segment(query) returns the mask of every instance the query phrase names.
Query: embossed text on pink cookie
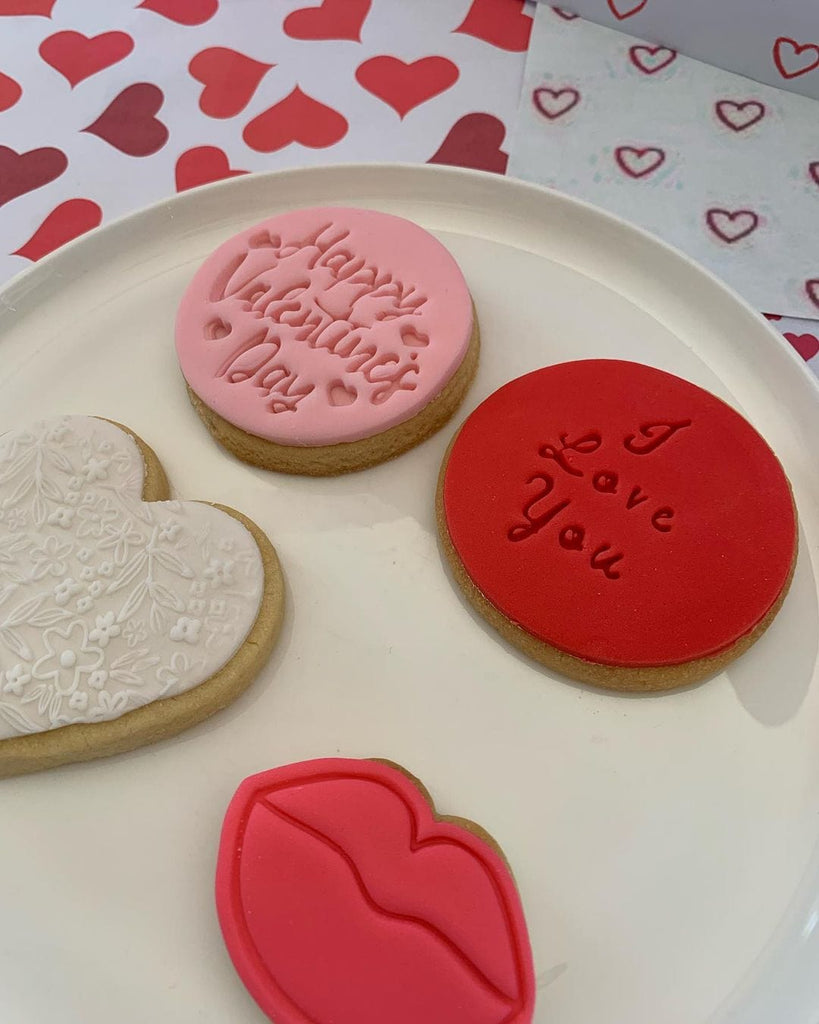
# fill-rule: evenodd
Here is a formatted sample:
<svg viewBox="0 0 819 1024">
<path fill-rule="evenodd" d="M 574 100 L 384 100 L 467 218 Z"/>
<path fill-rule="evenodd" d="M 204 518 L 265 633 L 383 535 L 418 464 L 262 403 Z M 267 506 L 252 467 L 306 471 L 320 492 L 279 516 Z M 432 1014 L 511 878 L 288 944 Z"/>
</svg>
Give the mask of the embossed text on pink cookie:
<svg viewBox="0 0 819 1024">
<path fill-rule="evenodd" d="M 368 439 L 412 418 L 441 393 L 463 363 L 474 329 L 470 294 L 457 263 L 442 244 L 418 225 L 388 214 L 350 208 L 313 208 L 282 213 L 233 237 L 211 255 L 196 274 L 181 302 L 176 322 L 176 345 L 181 368 L 189 387 L 202 402 L 229 423 L 256 437 L 287 446 L 325 446 Z"/>
</svg>

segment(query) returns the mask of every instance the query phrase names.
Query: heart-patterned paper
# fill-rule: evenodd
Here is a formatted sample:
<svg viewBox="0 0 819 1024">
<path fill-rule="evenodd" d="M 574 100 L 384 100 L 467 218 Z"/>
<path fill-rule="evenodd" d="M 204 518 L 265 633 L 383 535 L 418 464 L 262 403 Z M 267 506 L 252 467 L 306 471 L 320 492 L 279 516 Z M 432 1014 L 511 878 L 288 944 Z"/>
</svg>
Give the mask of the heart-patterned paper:
<svg viewBox="0 0 819 1024">
<path fill-rule="evenodd" d="M 224 151 L 215 146 L 203 146 L 187 150 L 179 156 L 175 169 L 175 178 L 177 191 L 182 191 L 228 178 L 244 175 L 248 171 L 232 168 Z"/>
<path fill-rule="evenodd" d="M 145 464 L 136 440 L 116 425 L 90 417 L 54 418 L 5 433 L 0 440 L 0 775 L 4 767 L 4 740 L 78 724 L 106 722 L 159 700 L 185 692 L 214 676 L 236 653 L 255 624 L 264 591 L 264 570 L 259 548 L 248 530 L 233 517 L 202 502 L 143 502 Z"/>
<path fill-rule="evenodd" d="M 156 116 L 164 101 L 162 90 L 150 83 L 138 83 L 128 87 L 115 97 L 94 122 L 82 130 L 98 137 L 120 151 L 131 156 L 149 156 L 163 147 L 168 139 L 168 128 Z"/>
<path fill-rule="evenodd" d="M 43 147 L 19 154 L 8 147 L 0 146 L 0 207 L 14 199 L 49 183 L 59 177 L 65 170 L 68 165 L 67 158 L 61 150 L 51 147 Z"/>
<path fill-rule="evenodd" d="M 765 104 L 755 100 L 747 100 L 743 102 L 734 101 L 725 99 L 715 102 L 715 111 L 718 118 L 724 125 L 736 132 L 742 132 L 752 127 L 763 119 L 766 113 Z"/>
<path fill-rule="evenodd" d="M 356 79 L 362 87 L 392 107 L 402 118 L 411 110 L 450 88 L 458 79 L 458 68 L 451 60 L 437 56 L 430 56 L 408 63 L 394 57 L 384 55 L 371 58 L 360 65 L 356 72 Z"/>
<path fill-rule="evenodd" d="M 468 167 L 503 174 L 506 170 L 508 155 L 502 148 L 506 132 L 503 122 L 487 113 L 476 112 L 467 115 L 457 121 L 449 131 L 439 147 L 427 162 Z"/>
<path fill-rule="evenodd" d="M 533 91 L 533 101 L 536 108 L 539 112 L 550 120 L 556 120 L 569 112 L 580 102 L 581 96 L 577 89 L 571 87 L 555 88 L 540 86 Z"/>
<path fill-rule="evenodd" d="M 40 56 L 66 79 L 72 87 L 89 77 L 127 57 L 133 50 L 134 44 L 131 36 L 123 32 L 106 32 L 90 38 L 78 32 L 70 31 L 63 31 L 48 37 L 39 47 Z"/>
<path fill-rule="evenodd" d="M 243 139 L 251 149 L 267 153 L 276 151 L 294 142 L 312 148 L 323 148 L 336 144 L 348 131 L 348 122 L 338 111 L 306 94 L 298 86 L 282 100 L 265 110 L 248 123 L 243 132 Z"/>
<path fill-rule="evenodd" d="M 102 211 L 98 204 L 88 199 L 74 198 L 60 204 L 52 210 L 30 238 L 16 250 L 14 254 L 36 261 L 66 243 L 99 225 L 102 219 Z"/>
<path fill-rule="evenodd" d="M 211 118 L 230 118 L 241 112 L 249 103 L 262 79 L 275 65 L 257 61 L 232 49 L 221 47 L 210 47 L 196 54 L 191 60 L 189 66 L 189 74 L 205 86 L 199 100 L 200 109 Z"/>
<path fill-rule="evenodd" d="M 283 30 L 291 38 L 303 40 L 347 40 L 360 42 L 362 26 L 369 12 L 372 0 L 324 0 L 319 6 L 302 8 L 292 12 L 284 19 Z"/>
<path fill-rule="evenodd" d="M 0 112 L 10 109 L 19 99 L 22 94 L 22 90 L 19 84 L 11 77 L 0 72 Z"/>
<path fill-rule="evenodd" d="M 473 0 L 465 18 L 454 31 L 461 33 L 471 35 L 499 48 L 515 52 L 524 52 L 528 47 L 532 24 L 532 19 L 525 9 L 524 0 Z"/>
</svg>

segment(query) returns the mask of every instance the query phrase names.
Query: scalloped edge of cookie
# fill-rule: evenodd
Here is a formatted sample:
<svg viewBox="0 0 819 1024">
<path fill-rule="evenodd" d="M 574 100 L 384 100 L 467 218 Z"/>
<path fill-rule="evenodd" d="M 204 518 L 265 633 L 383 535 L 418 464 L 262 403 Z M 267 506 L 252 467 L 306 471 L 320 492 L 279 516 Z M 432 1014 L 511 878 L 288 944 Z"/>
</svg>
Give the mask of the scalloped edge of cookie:
<svg viewBox="0 0 819 1024">
<path fill-rule="evenodd" d="M 267 661 L 279 636 L 284 612 L 284 578 L 275 549 L 266 535 L 252 520 L 236 510 L 220 504 L 202 501 L 235 519 L 249 531 L 262 558 L 264 581 L 259 611 L 251 628 L 236 652 L 216 673 L 182 693 L 154 701 L 109 721 L 73 724 L 55 729 L 0 740 L 0 779 L 127 752 L 176 735 L 201 722 L 229 705 L 249 687 Z M 133 439 L 141 453 L 145 469 L 142 502 L 165 501 L 171 497 L 168 479 L 157 455 L 134 431 L 114 420 L 107 420 Z"/>
</svg>

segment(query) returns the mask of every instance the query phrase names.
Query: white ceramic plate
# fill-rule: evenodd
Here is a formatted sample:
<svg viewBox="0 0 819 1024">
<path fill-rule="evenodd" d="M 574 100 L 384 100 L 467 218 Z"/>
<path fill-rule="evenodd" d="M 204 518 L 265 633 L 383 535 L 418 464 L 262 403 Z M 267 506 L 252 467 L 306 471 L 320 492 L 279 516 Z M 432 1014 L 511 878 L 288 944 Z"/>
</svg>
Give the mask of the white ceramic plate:
<svg viewBox="0 0 819 1024">
<path fill-rule="evenodd" d="M 424 779 L 442 811 L 474 818 L 498 838 L 514 867 L 528 919 L 539 983 L 536 1021 L 552 1024 L 813 1024 L 819 1019 L 819 686 L 816 679 L 819 492 L 814 450 L 819 432 L 819 391 L 801 363 L 764 321 L 706 272 L 645 234 L 580 202 L 519 182 L 450 168 L 342 166 L 243 178 L 183 195 L 93 233 L 21 275 L 0 294 L 0 430 L 49 413 L 91 413 L 124 421 L 157 449 L 179 496 L 225 502 L 247 512 L 274 539 L 287 573 L 289 606 L 282 640 L 267 670 L 232 708 L 178 738 L 121 757 L 0 783 L 0 1016 L 5 1024 L 142 1024 L 146 1021 L 249 1023 L 263 1019 L 233 972 L 221 940 L 212 899 L 215 854 L 223 810 L 241 778 L 271 766 L 320 755 L 385 755 Z M 592 356 L 638 359 L 689 378 L 734 402 L 767 437 L 790 474 L 801 518 L 801 548 L 795 580 L 782 612 L 762 641 L 718 678 L 673 696 L 631 698 L 593 691 L 551 676 L 514 653 L 469 612 L 442 567 L 434 531 L 433 494 L 438 464 L 455 425 L 391 464 L 343 479 L 304 480 L 253 471 L 215 447 L 190 406 L 175 361 L 172 328 L 176 303 L 198 263 L 230 233 L 285 208 L 320 203 L 366 205 L 411 217 L 440 236 L 459 260 L 475 296 L 484 340 L 481 367 L 463 414 L 505 381 L 549 362 Z"/>
</svg>

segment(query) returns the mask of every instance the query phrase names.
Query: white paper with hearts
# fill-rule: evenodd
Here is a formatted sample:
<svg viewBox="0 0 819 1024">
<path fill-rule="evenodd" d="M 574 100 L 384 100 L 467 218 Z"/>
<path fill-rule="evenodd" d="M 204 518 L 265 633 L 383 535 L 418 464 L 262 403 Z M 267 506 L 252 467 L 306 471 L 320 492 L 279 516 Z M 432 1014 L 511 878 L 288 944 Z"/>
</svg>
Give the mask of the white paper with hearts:
<svg viewBox="0 0 819 1024">
<path fill-rule="evenodd" d="M 557 188 L 597 204 L 659 235 L 708 267 L 762 311 L 812 318 L 819 316 L 819 104 L 813 100 L 771 88 L 607 28 L 570 18 L 542 5 L 538 8 L 528 57 L 517 127 L 512 143 L 508 173 Z"/>
</svg>

